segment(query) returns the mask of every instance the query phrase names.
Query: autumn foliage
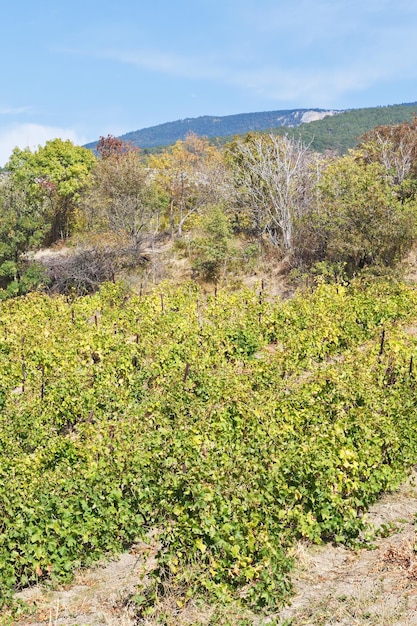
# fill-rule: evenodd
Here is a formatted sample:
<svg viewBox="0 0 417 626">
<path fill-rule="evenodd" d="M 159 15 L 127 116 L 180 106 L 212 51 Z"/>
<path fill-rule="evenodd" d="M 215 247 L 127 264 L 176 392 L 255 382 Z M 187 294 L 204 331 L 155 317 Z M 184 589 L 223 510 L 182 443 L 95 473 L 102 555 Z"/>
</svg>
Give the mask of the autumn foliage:
<svg viewBox="0 0 417 626">
<path fill-rule="evenodd" d="M 308 272 L 322 264 L 337 265 L 350 277 L 367 268 L 386 268 L 395 266 L 413 245 L 415 237 L 417 190 L 417 120 L 395 126 L 378 127 L 362 137 L 356 150 L 342 157 L 317 154 L 301 141 L 284 136 L 250 134 L 219 148 L 204 138 L 192 134 L 159 153 L 144 156 L 137 147 L 114 136 L 100 137 L 95 154 L 68 141 L 54 140 L 35 151 L 15 149 L 7 166 L 9 174 L 0 187 L 0 238 L 3 242 L 3 285 L 20 294 L 28 255 L 39 246 L 82 236 L 84 248 L 89 240 L 117 241 L 108 253 L 121 258 L 126 250 L 134 251 L 139 263 L 145 253 L 161 236 L 186 245 L 193 268 L 213 267 L 206 276 L 226 276 L 228 267 L 236 267 L 236 249 L 242 249 L 242 265 L 248 257 L 246 250 L 267 251 L 293 268 Z M 207 223 L 223 224 L 230 235 L 212 238 L 207 229 Z"/>
</svg>

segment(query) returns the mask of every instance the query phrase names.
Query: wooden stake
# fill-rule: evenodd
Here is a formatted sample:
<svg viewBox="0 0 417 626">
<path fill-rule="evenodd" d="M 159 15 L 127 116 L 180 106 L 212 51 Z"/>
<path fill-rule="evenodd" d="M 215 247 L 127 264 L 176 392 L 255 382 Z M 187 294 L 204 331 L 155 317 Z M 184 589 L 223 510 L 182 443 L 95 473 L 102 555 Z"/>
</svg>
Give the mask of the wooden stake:
<svg viewBox="0 0 417 626">
<path fill-rule="evenodd" d="M 183 379 L 183 383 L 185 383 L 187 379 L 190 367 L 189 363 L 187 361 L 184 374 Z"/>
<path fill-rule="evenodd" d="M 26 371 L 25 364 L 24 347 L 25 341 L 25 337 L 22 337 L 21 342 L 21 369 L 22 383 L 21 388 L 22 386 L 22 392 L 26 391 L 25 390 Z"/>
<path fill-rule="evenodd" d="M 40 367 L 41 371 L 41 400 L 45 399 L 44 398 L 45 392 L 45 367 L 43 363 Z"/>
<path fill-rule="evenodd" d="M 382 355 L 384 351 L 385 335 L 385 329 L 382 330 L 382 331 L 380 343 L 380 347 L 379 356 L 383 356 Z"/>
</svg>

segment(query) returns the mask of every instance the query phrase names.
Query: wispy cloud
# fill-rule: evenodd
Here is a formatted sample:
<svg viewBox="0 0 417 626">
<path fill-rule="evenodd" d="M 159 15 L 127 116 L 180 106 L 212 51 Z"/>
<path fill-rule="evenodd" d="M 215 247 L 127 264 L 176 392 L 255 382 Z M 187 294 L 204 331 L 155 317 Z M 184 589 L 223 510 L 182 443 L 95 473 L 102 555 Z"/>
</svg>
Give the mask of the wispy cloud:
<svg viewBox="0 0 417 626">
<path fill-rule="evenodd" d="M 0 129 L 0 166 L 3 166 L 8 160 L 14 148 L 17 147 L 21 149 L 28 147 L 33 150 L 47 141 L 56 138 L 69 139 L 79 146 L 85 143 L 85 139 L 78 136 L 76 132 L 71 129 L 39 125 L 40 124 L 15 124 Z"/>
<path fill-rule="evenodd" d="M 191 56 L 174 54 L 157 50 L 109 50 L 99 54 L 104 58 L 135 66 L 141 69 L 160 73 L 175 78 L 197 80 L 209 80 L 220 85 L 226 85 L 253 92 L 276 102 L 295 101 L 303 102 L 307 106 L 334 106 L 335 102 L 346 94 L 371 88 L 381 82 L 404 77 L 417 78 L 417 69 L 414 65 L 415 54 L 404 54 L 404 50 L 399 47 L 395 50 L 377 48 L 367 50 L 366 62 L 361 53 L 340 55 L 335 50 L 335 58 L 327 65 L 302 56 L 282 63 L 279 58 L 273 63 L 250 57 L 243 64 L 231 54 L 204 54 Z M 413 42 L 410 46 L 417 47 Z"/>
<path fill-rule="evenodd" d="M 176 77 L 191 79 L 215 79 L 223 77 L 226 71 L 222 68 L 221 57 L 216 53 L 209 53 L 205 55 L 183 55 L 166 51 L 147 49 L 124 50 L 116 49 L 112 49 L 96 53 L 99 58 L 108 59 L 122 63 L 132 65 L 142 69 L 157 72 Z"/>
<path fill-rule="evenodd" d="M 30 112 L 32 107 L 26 106 L 13 107 L 7 106 L 1 106 L 0 104 L 0 116 L 18 115 Z"/>
<path fill-rule="evenodd" d="M 358 92 L 369 89 L 388 79 L 404 77 L 417 74 L 415 70 L 410 74 L 410 68 L 407 63 L 403 69 L 398 63 L 388 61 L 384 64 L 368 62 L 365 66 L 358 61 L 333 67 L 316 67 L 299 64 L 292 68 L 276 65 L 271 65 L 239 71 L 229 76 L 229 80 L 242 89 L 250 90 L 273 101 L 280 102 L 293 101 L 303 102 L 303 106 L 335 106 L 336 102 L 346 94 Z"/>
<path fill-rule="evenodd" d="M 166 77 L 179 80 L 170 84 L 173 93 L 210 90 L 216 93 L 226 92 L 252 100 L 269 100 L 273 104 L 335 107 L 374 89 L 387 91 L 390 84 L 394 86 L 400 81 L 417 81 L 417 66 L 414 61 L 417 55 L 417 5 L 412 0 L 397 0 L 394 12 L 390 0 L 350 0 L 346 2 L 331 0 L 295 0 L 290 3 L 278 3 L 274 0 L 263 0 L 255 5 L 254 0 L 240 0 L 239 10 L 234 13 L 234 27 L 215 38 L 216 24 L 211 43 L 203 37 L 200 46 L 190 45 L 186 37 L 160 38 L 160 47 L 145 35 L 140 40 L 128 33 L 123 44 L 118 36 L 114 35 L 105 42 L 101 37 L 93 48 L 91 40 L 84 49 L 60 50 L 65 53 L 102 61 L 104 66 L 110 61 L 137 69 L 138 81 L 149 86 L 149 91 Z M 199 82 L 196 86 L 185 85 L 180 81 Z"/>
</svg>

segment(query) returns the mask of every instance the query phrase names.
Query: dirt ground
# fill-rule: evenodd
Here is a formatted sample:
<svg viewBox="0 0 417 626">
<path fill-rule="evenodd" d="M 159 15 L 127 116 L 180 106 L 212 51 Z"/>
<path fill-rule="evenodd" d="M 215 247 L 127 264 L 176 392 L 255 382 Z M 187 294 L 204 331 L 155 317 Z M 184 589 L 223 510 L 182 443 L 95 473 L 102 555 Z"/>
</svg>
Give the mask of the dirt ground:
<svg viewBox="0 0 417 626">
<path fill-rule="evenodd" d="M 39 585 L 24 590 L 15 596 L 28 603 L 33 609 L 25 618 L 16 622 L 19 626 L 30 625 L 35 626 L 53 625 L 94 626 L 98 625 L 115 626 L 130 626 L 135 624 L 129 600 L 134 593 L 139 580 L 143 578 L 146 571 L 152 568 L 153 562 L 154 547 L 152 543 L 134 545 L 130 552 L 122 554 L 116 559 L 101 563 L 92 568 L 79 571 L 70 584 L 54 589 Z"/>
<path fill-rule="evenodd" d="M 296 549 L 297 567 L 294 579 L 296 593 L 290 606 L 280 613 L 281 622 L 297 626 L 318 625 L 316 626 L 417 626 L 417 555 L 414 550 L 416 543 L 415 518 L 417 511 L 417 499 L 416 472 L 396 493 L 387 494 L 371 508 L 367 516 L 371 527 L 370 534 L 376 537 L 372 539 L 373 549 L 362 549 L 354 551 L 330 545 L 317 547 L 298 545 Z"/>
</svg>

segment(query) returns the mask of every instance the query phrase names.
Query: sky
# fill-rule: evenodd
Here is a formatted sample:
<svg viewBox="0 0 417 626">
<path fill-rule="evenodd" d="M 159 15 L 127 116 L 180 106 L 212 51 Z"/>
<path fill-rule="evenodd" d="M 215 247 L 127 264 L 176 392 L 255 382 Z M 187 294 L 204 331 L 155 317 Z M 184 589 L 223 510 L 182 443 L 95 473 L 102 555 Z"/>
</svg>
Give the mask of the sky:
<svg viewBox="0 0 417 626">
<path fill-rule="evenodd" d="M 6 163 L 14 147 L 35 149 L 50 139 L 61 137 L 80 145 L 108 134 L 117 135 L 162 123 L 192 117 L 302 108 L 347 109 L 417 101 L 417 3 L 413 0 L 214 0 L 111 0 L 36 0 L 14 0 L 2 3 L 0 10 L 1 35 L 0 40 L 0 167 Z"/>
</svg>

